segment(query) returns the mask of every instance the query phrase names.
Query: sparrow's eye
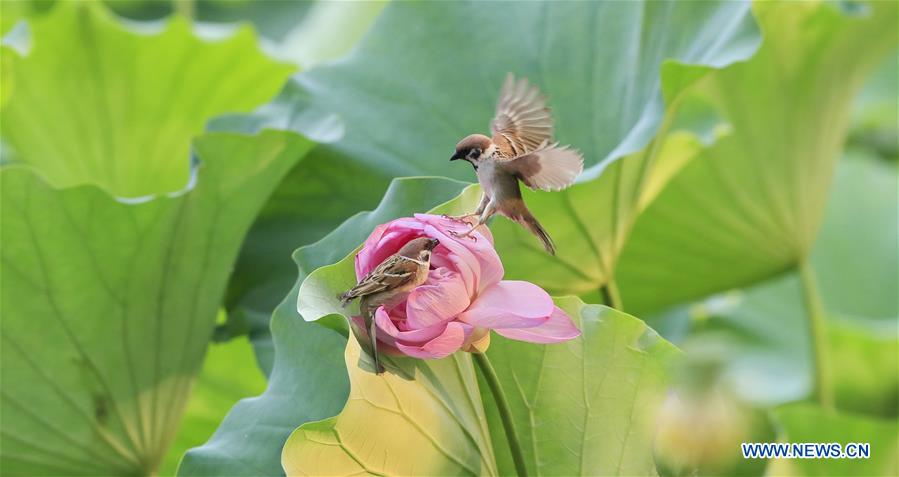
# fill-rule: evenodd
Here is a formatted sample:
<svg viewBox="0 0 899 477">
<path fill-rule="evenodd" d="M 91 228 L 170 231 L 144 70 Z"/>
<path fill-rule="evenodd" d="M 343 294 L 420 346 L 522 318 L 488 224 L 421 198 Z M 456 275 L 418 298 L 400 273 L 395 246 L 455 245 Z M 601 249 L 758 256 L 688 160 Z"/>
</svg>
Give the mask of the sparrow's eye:
<svg viewBox="0 0 899 477">
<path fill-rule="evenodd" d="M 467 156 L 468 158 L 473 159 L 479 158 L 481 154 L 481 150 L 478 148 L 474 148 L 469 151 L 469 152 Z"/>
</svg>

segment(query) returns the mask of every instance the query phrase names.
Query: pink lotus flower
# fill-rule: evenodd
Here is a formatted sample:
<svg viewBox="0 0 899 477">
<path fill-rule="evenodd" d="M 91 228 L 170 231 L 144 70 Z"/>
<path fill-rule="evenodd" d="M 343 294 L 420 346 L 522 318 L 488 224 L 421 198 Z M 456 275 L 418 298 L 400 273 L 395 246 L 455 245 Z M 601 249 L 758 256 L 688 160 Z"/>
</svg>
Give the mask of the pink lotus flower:
<svg viewBox="0 0 899 477">
<path fill-rule="evenodd" d="M 502 264 L 493 246 L 493 237 L 485 226 L 466 238 L 455 237 L 450 231 L 462 232 L 470 226 L 440 216 L 417 213 L 414 218 L 401 218 L 378 226 L 368 238 L 354 260 L 357 279 L 361 279 L 384 260 L 414 238 L 426 236 L 438 239 L 440 243 L 432 252 L 430 274 L 426 282 L 412 291 L 402 303 L 390 308 L 380 307 L 375 314 L 379 346 L 387 354 L 400 354 L 427 359 L 442 358 L 460 349 L 467 351 L 484 351 L 489 344 L 489 329 L 511 339 L 540 343 L 555 343 L 576 338 L 580 332 L 569 317 L 555 305 L 549 295 L 541 288 L 529 282 L 502 280 L 504 272 Z M 357 336 L 368 338 L 360 316 L 353 319 Z"/>
</svg>

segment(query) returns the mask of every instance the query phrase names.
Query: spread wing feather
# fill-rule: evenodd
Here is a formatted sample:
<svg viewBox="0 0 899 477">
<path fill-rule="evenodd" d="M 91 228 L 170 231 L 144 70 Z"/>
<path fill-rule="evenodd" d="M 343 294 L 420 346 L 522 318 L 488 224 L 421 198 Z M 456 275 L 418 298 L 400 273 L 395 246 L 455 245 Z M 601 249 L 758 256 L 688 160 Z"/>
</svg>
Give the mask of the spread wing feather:
<svg viewBox="0 0 899 477">
<path fill-rule="evenodd" d="M 523 78 L 516 80 L 510 72 L 507 76 L 501 89 L 495 115 L 491 124 L 494 143 L 504 146 L 508 144 L 508 148 L 501 147 L 501 154 L 510 157 L 522 155 L 535 150 L 545 142 L 551 140 L 553 135 L 553 121 L 544 98 L 536 86 L 530 85 L 527 80 Z"/>
<path fill-rule="evenodd" d="M 559 190 L 570 186 L 583 169 L 583 158 L 579 151 L 572 149 L 567 146 L 560 147 L 558 143 L 552 144 L 544 143 L 532 152 L 509 160 L 496 162 L 499 167 L 520 179 L 529 188 L 537 190 Z"/>
</svg>

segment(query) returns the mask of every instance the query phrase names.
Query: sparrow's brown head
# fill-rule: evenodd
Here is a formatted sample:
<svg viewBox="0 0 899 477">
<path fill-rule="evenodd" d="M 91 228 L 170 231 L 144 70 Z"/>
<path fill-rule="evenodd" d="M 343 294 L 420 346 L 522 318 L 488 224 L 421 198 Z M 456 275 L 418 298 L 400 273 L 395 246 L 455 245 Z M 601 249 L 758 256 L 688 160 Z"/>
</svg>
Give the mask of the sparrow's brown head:
<svg viewBox="0 0 899 477">
<path fill-rule="evenodd" d="M 485 135 L 479 134 L 472 134 L 462 139 L 456 146 L 454 155 L 450 159 L 451 161 L 459 159 L 465 160 L 474 164 L 486 155 L 492 154 L 495 148 L 491 139 Z"/>
<path fill-rule="evenodd" d="M 421 261 L 429 261 L 431 252 L 439 244 L 439 240 L 429 237 L 420 237 L 407 242 L 398 252 L 401 256 Z"/>
</svg>

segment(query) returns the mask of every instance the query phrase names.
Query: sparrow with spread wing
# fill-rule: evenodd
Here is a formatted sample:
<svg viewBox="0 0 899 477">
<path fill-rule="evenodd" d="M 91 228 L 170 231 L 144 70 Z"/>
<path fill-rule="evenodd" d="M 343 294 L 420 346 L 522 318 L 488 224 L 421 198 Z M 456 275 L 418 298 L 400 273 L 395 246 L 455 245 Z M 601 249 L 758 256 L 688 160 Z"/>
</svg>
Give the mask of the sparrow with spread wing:
<svg viewBox="0 0 899 477">
<path fill-rule="evenodd" d="M 388 257 L 351 289 L 338 297 L 344 306 L 355 298 L 360 298 L 360 310 L 369 336 L 372 355 L 377 373 L 383 372 L 378 355 L 376 328 L 374 314 L 380 306 L 391 307 L 401 302 L 415 288 L 421 285 L 427 280 L 429 272 L 431 252 L 439 243 L 437 239 L 426 237 L 421 237 L 409 241 L 395 254 Z"/>
<path fill-rule="evenodd" d="M 555 254 L 554 244 L 547 233 L 523 202 L 518 181 L 535 190 L 560 190 L 570 186 L 583 169 L 583 158 L 579 152 L 553 141 L 553 121 L 544 98 L 536 87 L 530 85 L 524 78 L 516 80 L 510 72 L 503 84 L 491 126 L 492 138 L 479 134 L 468 135 L 458 143 L 450 160 L 465 160 L 473 165 L 483 192 L 479 205 L 474 213 L 454 218 L 463 220 L 472 217 L 479 217 L 470 230 L 457 235 L 468 236 L 497 212 L 521 225 L 539 238 L 549 254 Z"/>
</svg>

